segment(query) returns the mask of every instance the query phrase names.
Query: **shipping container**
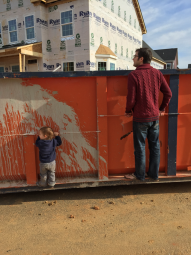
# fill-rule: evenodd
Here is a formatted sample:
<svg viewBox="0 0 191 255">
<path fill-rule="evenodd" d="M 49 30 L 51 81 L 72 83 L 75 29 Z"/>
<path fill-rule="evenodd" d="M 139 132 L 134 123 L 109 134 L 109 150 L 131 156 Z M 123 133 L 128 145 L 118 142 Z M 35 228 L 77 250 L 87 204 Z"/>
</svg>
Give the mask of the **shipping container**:
<svg viewBox="0 0 191 255">
<path fill-rule="evenodd" d="M 125 174 L 134 172 L 135 167 L 132 128 L 132 118 L 125 117 L 128 75 L 130 71 L 71 72 L 0 73 L 0 162 L 0 193 L 35 191 L 49 189 L 37 187 L 36 183 L 39 178 L 39 152 L 34 143 L 37 138 L 39 130 L 42 126 L 49 126 L 60 133 L 62 145 L 56 149 L 56 184 L 54 189 L 80 188 L 119 185 L 142 184 L 153 183 L 151 179 L 146 178 L 145 182 L 140 182 L 124 179 Z M 166 109 L 165 116 L 160 116 L 160 137 L 159 135 L 161 153 L 159 175 L 159 183 L 170 182 L 184 182 L 191 181 L 191 137 L 190 133 L 191 119 L 191 70 L 161 70 L 171 89 L 173 95 L 169 105 Z M 146 145 L 146 167 L 148 170 L 149 158 L 148 145 Z M 127 133 L 131 133 L 123 139 L 119 139 Z M 162 94 L 160 94 L 159 103 L 162 99 Z"/>
</svg>

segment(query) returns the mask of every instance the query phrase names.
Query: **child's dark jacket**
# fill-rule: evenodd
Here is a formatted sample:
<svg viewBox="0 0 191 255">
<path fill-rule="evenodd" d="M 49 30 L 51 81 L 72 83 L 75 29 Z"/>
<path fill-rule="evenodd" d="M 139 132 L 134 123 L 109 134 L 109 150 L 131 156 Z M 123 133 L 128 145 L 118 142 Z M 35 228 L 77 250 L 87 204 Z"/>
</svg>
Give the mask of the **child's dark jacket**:
<svg viewBox="0 0 191 255">
<path fill-rule="evenodd" d="M 54 139 L 50 140 L 42 140 L 38 137 L 35 143 L 35 144 L 39 149 L 39 158 L 41 163 L 49 163 L 55 160 L 56 156 L 56 154 L 55 150 L 56 146 L 60 146 L 62 144 L 62 140 L 61 140 L 60 136 L 56 136 Z"/>
</svg>

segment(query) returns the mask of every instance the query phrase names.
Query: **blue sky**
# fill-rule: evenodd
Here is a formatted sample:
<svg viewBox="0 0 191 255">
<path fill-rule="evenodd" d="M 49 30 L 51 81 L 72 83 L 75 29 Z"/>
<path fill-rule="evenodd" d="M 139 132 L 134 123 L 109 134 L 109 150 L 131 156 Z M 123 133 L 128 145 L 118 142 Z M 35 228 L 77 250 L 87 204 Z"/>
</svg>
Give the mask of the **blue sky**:
<svg viewBox="0 0 191 255">
<path fill-rule="evenodd" d="M 188 64 L 191 64 L 191 0 L 139 0 L 139 2 L 147 30 L 147 34 L 143 35 L 143 39 L 153 50 L 159 49 L 178 48 L 178 53 L 179 61 L 178 68 L 188 68 Z"/>
</svg>

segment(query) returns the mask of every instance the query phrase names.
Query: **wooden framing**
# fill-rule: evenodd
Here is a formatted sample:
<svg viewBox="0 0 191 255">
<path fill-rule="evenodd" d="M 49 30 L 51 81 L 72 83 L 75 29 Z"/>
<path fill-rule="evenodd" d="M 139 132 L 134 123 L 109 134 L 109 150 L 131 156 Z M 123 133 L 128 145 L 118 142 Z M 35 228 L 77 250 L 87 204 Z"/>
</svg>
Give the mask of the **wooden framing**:
<svg viewBox="0 0 191 255">
<path fill-rule="evenodd" d="M 22 55 L 23 54 L 19 53 L 19 71 L 22 72 Z"/>
<path fill-rule="evenodd" d="M 46 0 L 46 2 L 45 0 L 46 4 L 53 3 L 51 2 L 56 2 L 56 0 Z"/>
<path fill-rule="evenodd" d="M 156 58 L 152 57 L 152 61 L 153 59 L 154 61 L 159 63 L 160 64 L 166 65 L 166 63 Z"/>
<path fill-rule="evenodd" d="M 23 50 L 21 48 L 21 54 L 32 56 L 38 57 L 42 57 L 44 55 L 42 53 L 32 52 L 33 51 Z"/>
<path fill-rule="evenodd" d="M 63 0 L 59 1 L 55 0 L 30 0 L 32 4 L 33 3 L 35 5 L 43 4 L 44 6 L 44 4 L 48 6 L 49 7 L 56 5 L 59 5 L 65 3 L 76 1 L 77 0 Z"/>
<path fill-rule="evenodd" d="M 38 5 L 45 7 L 45 5 L 41 2 L 34 2 L 34 4 L 33 2 L 34 6 L 40 6 Z"/>
<path fill-rule="evenodd" d="M 142 32 L 142 34 L 146 34 L 147 32 L 145 24 L 141 10 L 139 4 L 138 0 L 132 0 L 137 16 Z"/>
<path fill-rule="evenodd" d="M 23 72 L 25 72 L 25 68 L 26 60 L 25 62 L 26 58 L 26 55 L 23 55 Z"/>
<path fill-rule="evenodd" d="M 40 58 L 42 58 L 43 54 L 42 53 L 42 42 L 38 42 L 40 43 L 36 43 L 22 46 L 11 48 L 0 50 L 0 64 L 1 62 L 1 58 L 5 57 L 9 57 L 15 55 L 13 56 L 18 56 L 19 60 L 19 68 L 20 72 L 25 72 L 25 65 L 26 55 L 28 56 L 32 56 Z"/>
<path fill-rule="evenodd" d="M 40 46 L 41 48 L 41 53 L 42 51 L 42 42 L 38 42 L 38 43 L 31 44 L 17 47 L 17 49 L 25 49 L 30 50 L 34 49 L 36 52 L 36 48 Z"/>
<path fill-rule="evenodd" d="M 65 3 L 76 1 L 78 0 L 60 0 L 62 1 L 58 1 L 53 3 L 53 0 L 51 4 L 51 2 L 46 3 L 48 7 L 50 7 L 55 5 L 59 5 Z M 52 0 L 50 0 L 50 1 L 51 1 Z"/>
</svg>

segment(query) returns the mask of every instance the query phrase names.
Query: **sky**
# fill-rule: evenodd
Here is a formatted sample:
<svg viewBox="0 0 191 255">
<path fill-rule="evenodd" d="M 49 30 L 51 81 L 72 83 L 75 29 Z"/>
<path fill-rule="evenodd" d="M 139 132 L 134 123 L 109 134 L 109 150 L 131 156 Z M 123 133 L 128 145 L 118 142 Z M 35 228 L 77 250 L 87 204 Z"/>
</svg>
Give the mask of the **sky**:
<svg viewBox="0 0 191 255">
<path fill-rule="evenodd" d="M 147 35 L 143 35 L 143 39 L 153 50 L 162 49 L 174 48 L 178 48 L 178 68 L 188 68 L 188 64 L 191 64 L 191 0 L 139 0 L 139 3 L 143 16 L 147 31 Z"/>
</svg>

